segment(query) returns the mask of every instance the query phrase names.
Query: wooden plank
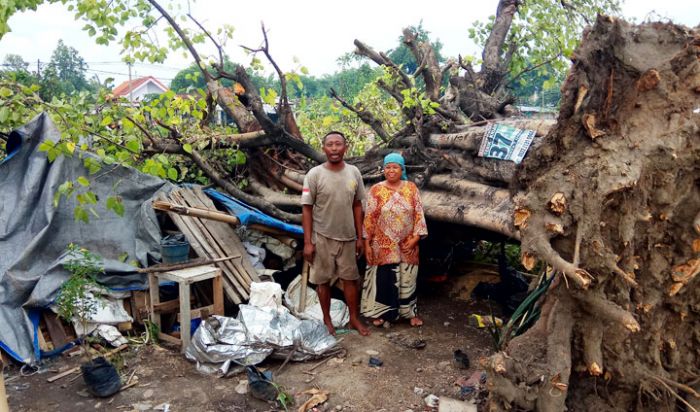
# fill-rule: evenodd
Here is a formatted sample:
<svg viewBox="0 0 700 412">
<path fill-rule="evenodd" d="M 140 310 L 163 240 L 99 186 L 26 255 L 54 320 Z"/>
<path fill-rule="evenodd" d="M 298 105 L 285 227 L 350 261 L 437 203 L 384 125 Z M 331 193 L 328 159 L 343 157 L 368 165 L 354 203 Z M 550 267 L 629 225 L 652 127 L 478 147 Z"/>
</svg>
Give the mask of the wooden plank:
<svg viewBox="0 0 700 412">
<path fill-rule="evenodd" d="M 132 291 L 131 299 L 130 299 L 133 306 L 133 316 L 135 320 L 138 324 L 144 324 L 143 320 L 148 318 L 149 309 L 150 305 L 148 295 L 149 297 L 148 291 L 139 291 Z"/>
<path fill-rule="evenodd" d="M 246 257 L 247 253 L 241 241 L 230 226 L 211 221 L 204 221 L 205 225 L 213 236 L 222 246 L 226 251 L 230 251 L 231 255 L 240 255 Z M 249 294 L 251 282 L 259 282 L 260 280 L 249 259 L 246 258 L 234 263 L 238 266 L 240 264 L 246 273 L 241 273 L 248 278 L 247 285 L 247 291 Z M 196 188 L 189 193 L 194 194 L 195 198 L 193 201 L 199 201 L 205 208 L 215 208 L 214 204 L 200 188 Z"/>
<path fill-rule="evenodd" d="M 5 386 L 4 375 L 5 362 L 1 354 L 2 351 L 0 349 L 0 412 L 9 412 L 8 398 Z"/>
<path fill-rule="evenodd" d="M 58 374 L 51 377 L 47 379 L 47 382 L 51 383 L 57 380 L 74 373 L 80 371 L 80 366 L 70 369 Z M 125 344 L 119 347 L 112 350 L 106 353 L 102 356 L 106 358 L 109 358 L 115 354 L 129 347 Z"/>
<path fill-rule="evenodd" d="M 66 334 L 61 321 L 56 314 L 48 310 L 43 311 L 43 316 L 46 323 L 50 338 L 55 348 L 59 348 L 70 342 Z"/>
<path fill-rule="evenodd" d="M 241 303 L 246 297 L 241 294 L 240 286 L 232 280 L 232 275 L 233 267 L 230 261 L 223 261 L 216 264 L 227 275 L 224 287 L 230 299 L 235 303 Z M 220 255 L 214 249 L 211 241 L 207 239 L 204 233 L 201 232 L 205 229 L 198 227 L 198 223 L 191 219 L 186 223 L 193 235 L 198 238 L 202 249 L 202 253 L 214 257 Z"/>
<path fill-rule="evenodd" d="M 182 221 L 197 238 L 202 248 L 208 256 L 214 258 L 227 255 L 223 251 L 218 248 L 218 244 L 214 241 L 202 223 L 200 219 L 194 218 L 187 218 Z M 226 278 L 231 287 L 236 290 L 235 294 L 241 297 L 238 301 L 234 300 L 234 303 L 240 303 L 249 297 L 239 280 L 235 277 L 234 273 L 235 269 L 231 261 L 223 261 L 218 266 L 227 274 Z M 171 197 L 180 202 L 186 202 L 181 195 L 181 191 L 171 192 Z M 228 255 L 231 256 L 239 256 L 237 255 Z"/>
<path fill-rule="evenodd" d="M 214 314 L 224 316 L 224 305 L 222 283 L 222 276 L 220 273 L 218 277 L 217 275 L 212 281 L 213 303 L 213 309 L 212 313 Z"/>
<path fill-rule="evenodd" d="M 180 324 L 180 330 L 182 343 L 181 348 L 181 353 L 184 353 L 190 341 L 191 318 L 190 299 L 190 284 L 182 282 L 183 283 L 179 283 L 180 316 L 181 319 Z"/>
<path fill-rule="evenodd" d="M 190 207 L 179 204 L 163 201 L 155 200 L 151 206 L 155 209 L 163 211 L 172 212 L 183 215 L 215 220 L 237 225 L 241 223 L 238 218 L 229 214 L 221 212 L 215 209 L 209 209 L 194 207 Z"/>
<path fill-rule="evenodd" d="M 212 259 L 216 257 L 209 251 L 207 249 L 201 235 L 195 226 L 188 222 L 181 216 L 173 213 L 169 213 L 169 216 L 180 230 L 183 234 L 184 233 L 193 249 L 199 256 Z M 228 279 L 224 283 L 224 290 L 231 301 L 237 304 L 241 303 L 243 300 L 238 294 Z M 229 270 L 225 261 L 216 263 L 216 265 L 224 270 Z M 160 194 L 159 198 L 167 199 L 164 194 Z M 175 193 L 173 192 L 171 196 Z"/>
<path fill-rule="evenodd" d="M 228 256 L 226 257 L 206 260 L 192 260 L 186 263 L 174 264 L 160 264 L 136 270 L 139 273 L 147 273 L 166 272 L 183 269 L 194 267 L 207 265 L 219 262 L 233 259 L 240 258 L 240 256 Z"/>
<path fill-rule="evenodd" d="M 190 284 L 213 278 L 220 272 L 220 269 L 213 266 L 208 265 L 206 266 L 199 266 L 178 270 L 160 273 L 157 276 L 162 279 L 171 280 L 180 283 L 186 283 Z"/>
<path fill-rule="evenodd" d="M 179 299 L 170 300 L 152 305 L 152 311 L 155 313 L 172 313 L 176 312 L 179 308 Z"/>
<path fill-rule="evenodd" d="M 160 303 L 160 299 L 159 294 L 160 291 L 158 277 L 154 274 L 149 274 L 148 279 L 149 283 L 150 311 L 151 322 L 153 322 L 158 328 L 160 331 L 162 327 L 161 321 L 161 317 L 160 313 L 155 311 L 154 307 Z"/>
<path fill-rule="evenodd" d="M 46 342 L 45 338 L 41 329 L 41 327 L 37 327 L 37 328 L 36 332 L 39 346 L 42 351 L 48 351 L 53 349 L 53 347 L 49 347 L 48 343 Z"/>
<path fill-rule="evenodd" d="M 207 229 L 211 225 L 223 225 L 229 232 L 229 237 L 238 238 L 229 226 L 223 223 L 211 221 L 203 221 L 197 218 L 193 218 L 187 223 L 197 227 L 201 236 L 205 239 L 204 243 L 212 256 L 244 256 L 239 252 L 227 253 L 221 246 L 214 235 Z M 235 262 L 227 261 L 225 263 L 226 268 L 224 272 L 231 283 L 235 286 L 238 293 L 244 299 L 248 299 L 249 295 L 249 285 L 250 281 L 243 278 L 238 274 L 235 266 Z M 188 191 L 181 190 L 170 195 L 181 202 L 188 204 L 200 204 L 193 200 Z"/>
<path fill-rule="evenodd" d="M 190 310 L 190 319 L 201 318 L 203 317 L 203 313 L 212 314 L 214 311 L 214 305 L 211 305 L 203 307 Z M 178 322 L 182 324 L 182 312 L 178 312 L 177 318 Z"/>
<path fill-rule="evenodd" d="M 180 346 L 182 343 L 181 339 L 175 337 L 171 335 L 160 332 L 158 336 L 159 339 L 169 343 L 172 344 Z"/>
<path fill-rule="evenodd" d="M 307 296 L 307 287 L 310 269 L 310 265 L 308 261 L 304 260 L 303 262 L 302 271 L 301 281 L 300 298 L 299 304 L 298 313 L 302 313 L 306 310 Z"/>
</svg>

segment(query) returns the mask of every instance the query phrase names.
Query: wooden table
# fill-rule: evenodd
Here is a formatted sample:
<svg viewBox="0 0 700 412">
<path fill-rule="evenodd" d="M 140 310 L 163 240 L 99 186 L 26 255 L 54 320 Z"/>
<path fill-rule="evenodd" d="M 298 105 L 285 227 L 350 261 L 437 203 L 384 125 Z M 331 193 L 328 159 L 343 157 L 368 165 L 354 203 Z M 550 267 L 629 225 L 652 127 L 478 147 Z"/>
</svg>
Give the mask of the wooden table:
<svg viewBox="0 0 700 412">
<path fill-rule="evenodd" d="M 224 315 L 224 310 L 222 276 L 220 268 L 210 265 L 206 265 L 160 273 L 149 273 L 150 314 L 151 320 L 159 329 L 159 338 L 167 342 L 181 345 L 181 353 L 185 351 L 190 342 L 190 325 L 191 319 L 200 317 L 205 310 L 209 314 Z M 190 302 L 190 284 L 212 279 L 213 305 L 195 309 L 191 309 Z M 179 312 L 180 326 L 180 339 L 161 332 L 161 314 L 165 312 Z M 159 292 L 160 288 L 159 284 L 160 280 L 166 280 L 176 282 L 179 288 L 179 298 L 174 300 L 160 302 Z"/>
</svg>

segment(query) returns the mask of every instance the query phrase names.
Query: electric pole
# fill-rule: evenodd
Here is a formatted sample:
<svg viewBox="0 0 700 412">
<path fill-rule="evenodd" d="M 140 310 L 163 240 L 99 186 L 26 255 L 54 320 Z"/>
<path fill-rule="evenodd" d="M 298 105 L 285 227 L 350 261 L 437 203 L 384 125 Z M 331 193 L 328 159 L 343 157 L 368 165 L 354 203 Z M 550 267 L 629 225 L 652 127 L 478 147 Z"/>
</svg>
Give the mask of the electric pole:
<svg viewBox="0 0 700 412">
<path fill-rule="evenodd" d="M 133 99 L 132 78 L 132 63 L 130 62 L 126 64 L 128 64 L 129 84 L 129 99 L 130 103 L 133 103 Z"/>
</svg>

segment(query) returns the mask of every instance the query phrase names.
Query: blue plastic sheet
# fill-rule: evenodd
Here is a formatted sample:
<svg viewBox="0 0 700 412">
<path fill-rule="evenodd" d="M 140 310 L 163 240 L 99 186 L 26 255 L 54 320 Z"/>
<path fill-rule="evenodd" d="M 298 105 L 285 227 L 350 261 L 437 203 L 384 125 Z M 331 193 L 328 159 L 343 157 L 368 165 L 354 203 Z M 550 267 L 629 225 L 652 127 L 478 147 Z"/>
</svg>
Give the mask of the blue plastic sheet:
<svg viewBox="0 0 700 412">
<path fill-rule="evenodd" d="M 223 204 L 226 209 L 240 220 L 242 225 L 259 224 L 292 233 L 302 235 L 303 231 L 302 227 L 298 225 L 286 223 L 276 218 L 271 217 L 257 209 L 250 206 L 234 198 L 227 194 L 219 192 L 211 188 L 204 191 L 211 198 Z"/>
</svg>

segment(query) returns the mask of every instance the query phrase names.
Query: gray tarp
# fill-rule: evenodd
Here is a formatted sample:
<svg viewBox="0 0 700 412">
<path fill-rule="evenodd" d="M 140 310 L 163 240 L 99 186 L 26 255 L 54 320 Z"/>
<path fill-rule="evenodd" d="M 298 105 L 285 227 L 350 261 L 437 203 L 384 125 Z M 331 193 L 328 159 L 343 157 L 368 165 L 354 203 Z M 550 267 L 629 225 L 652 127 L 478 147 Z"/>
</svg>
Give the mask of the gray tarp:
<svg viewBox="0 0 700 412">
<path fill-rule="evenodd" d="M 53 300 L 59 287 L 69 276 L 62 266 L 66 246 L 70 243 L 78 244 L 103 257 L 106 273 L 98 280 L 109 288 L 132 288 L 145 286 L 144 276 L 134 273 L 134 267 L 117 258 L 124 253 L 128 254 L 127 262 L 136 260 L 143 266 L 147 265 L 149 255 L 159 258 L 160 229 L 149 201 L 159 190 L 170 190 L 171 184 L 128 167 L 110 165 L 91 176 L 83 165 L 83 159 L 91 154 L 77 152 L 71 157 L 60 156 L 53 162 L 48 161 L 45 153 L 37 150 L 43 140 L 58 140 L 60 133 L 45 113 L 10 135 L 7 145 L 8 152 L 18 149 L 0 164 L 0 346 L 16 359 L 31 363 L 37 360 L 38 352 L 34 344 L 36 319 L 29 316 L 36 309 L 47 307 Z M 75 195 L 68 200 L 64 197 L 57 208 L 52 207 L 53 197 L 60 184 L 69 180 L 74 181 L 80 176 L 87 176 L 91 183 L 90 188 L 97 196 L 100 202 L 94 207 L 99 217 L 91 214 L 89 224 L 74 220 Z M 124 217 L 120 217 L 104 207 L 106 197 L 120 195 L 125 209 Z"/>
</svg>

